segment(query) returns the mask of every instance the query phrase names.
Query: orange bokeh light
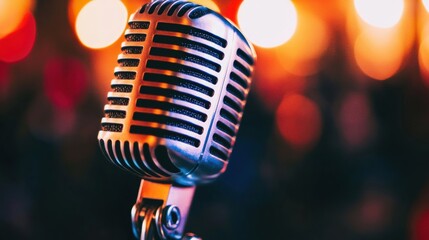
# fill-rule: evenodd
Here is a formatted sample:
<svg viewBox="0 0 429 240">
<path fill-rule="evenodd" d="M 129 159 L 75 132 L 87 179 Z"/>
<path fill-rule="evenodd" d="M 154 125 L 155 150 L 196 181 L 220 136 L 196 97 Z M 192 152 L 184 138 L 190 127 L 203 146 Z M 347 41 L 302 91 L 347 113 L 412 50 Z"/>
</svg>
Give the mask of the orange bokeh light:
<svg viewBox="0 0 429 240">
<path fill-rule="evenodd" d="M 427 12 L 428 11 L 429 13 L 429 0 L 422 0 L 422 2 Z"/>
<path fill-rule="evenodd" d="M 419 62 L 420 70 L 425 80 L 425 82 L 428 86 L 429 84 L 429 38 L 427 37 L 423 37 L 421 41 L 418 54 L 418 58 Z"/>
<path fill-rule="evenodd" d="M 241 29 L 251 42 L 258 46 L 266 48 L 271 48 L 276 47 L 288 41 L 295 34 L 298 19 L 295 5 L 289 0 L 280 1 L 272 0 L 261 1 L 257 0 L 244 0 L 240 6 L 237 15 L 238 22 Z"/>
<path fill-rule="evenodd" d="M 9 62 L 16 62 L 21 60 L 28 56 L 32 49 L 33 48 L 36 36 L 36 24 L 33 14 L 27 11 L 21 23 L 15 31 L 0 40 L 0 61 Z"/>
<path fill-rule="evenodd" d="M 314 101 L 302 95 L 296 94 L 291 94 L 284 97 L 277 110 L 276 115 L 276 123 L 282 137 L 296 149 L 307 149 L 313 146 L 319 139 L 321 134 L 322 120 L 320 110 Z"/>
<path fill-rule="evenodd" d="M 0 0 L 0 39 L 11 33 L 17 29 L 20 24 L 23 20 L 27 12 L 32 10 L 34 2 L 33 0 Z"/>
<path fill-rule="evenodd" d="M 90 0 L 69 0 L 68 9 L 68 15 L 70 24 L 74 27 L 75 25 L 76 19 L 78 15 L 81 10 Z"/>
<path fill-rule="evenodd" d="M 400 32 L 396 29 L 380 30 L 379 31 L 363 32 L 359 35 L 355 42 L 354 49 L 355 59 L 360 69 L 369 77 L 379 80 L 385 80 L 393 76 L 400 68 L 405 54 L 405 47 Z"/>
<path fill-rule="evenodd" d="M 360 71 L 371 78 L 378 80 L 385 80 L 390 78 L 398 72 L 404 64 L 404 60 L 414 45 L 415 35 L 415 9 L 413 4 L 409 1 L 400 0 L 400 2 L 392 2 L 393 5 L 396 4 L 401 6 L 400 10 L 396 10 L 399 15 L 398 21 L 393 26 L 384 28 L 379 27 L 370 24 L 360 17 L 358 15 L 353 7 L 349 5 L 348 14 L 347 33 L 353 47 L 353 54 L 349 55 L 354 57 L 354 59 Z M 365 0 L 368 6 L 383 4 L 388 4 L 385 2 L 381 3 L 370 3 Z M 395 6 L 390 6 L 382 15 L 394 10 Z M 379 8 L 377 11 L 381 11 Z"/>
<path fill-rule="evenodd" d="M 306 88 L 308 82 L 305 77 L 299 76 L 286 71 L 284 69 L 279 61 L 273 57 L 279 48 L 264 49 L 266 48 L 258 48 L 258 58 L 256 62 L 254 76 L 255 81 L 252 84 L 260 100 L 269 112 L 275 112 L 284 96 L 286 94 L 301 92 Z"/>
<path fill-rule="evenodd" d="M 327 49 L 330 42 L 330 33 L 327 24 L 315 15 L 298 8 L 299 14 L 297 30 L 293 37 L 289 41 L 278 48 L 277 54 L 277 61 L 279 61 L 285 70 L 297 76 L 306 76 L 311 75 L 317 72 L 319 68 L 318 60 Z"/>
<path fill-rule="evenodd" d="M 404 9 L 404 0 L 354 0 L 354 5 L 357 13 L 362 20 L 371 25 L 375 27 L 382 28 L 390 28 L 396 25 L 400 20 L 403 15 Z"/>
<path fill-rule="evenodd" d="M 106 47 L 112 44 L 119 39 L 125 29 L 128 16 L 127 10 L 125 6 L 121 1 L 117 0 L 101 1 L 103 0 L 95 0 L 87 3 L 80 11 L 77 17 L 75 27 L 77 35 L 82 44 L 90 48 L 97 49 Z"/>
</svg>

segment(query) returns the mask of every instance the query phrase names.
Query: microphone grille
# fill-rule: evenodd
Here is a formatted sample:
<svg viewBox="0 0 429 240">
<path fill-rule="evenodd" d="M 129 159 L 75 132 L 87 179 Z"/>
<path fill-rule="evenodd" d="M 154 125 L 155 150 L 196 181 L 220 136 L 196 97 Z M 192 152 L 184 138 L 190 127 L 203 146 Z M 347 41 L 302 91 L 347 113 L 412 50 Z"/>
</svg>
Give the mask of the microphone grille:
<svg viewBox="0 0 429 240">
<path fill-rule="evenodd" d="M 209 149 L 210 154 L 223 160 L 227 161 L 231 152 L 239 126 L 249 90 L 251 79 L 252 67 L 254 63 L 253 58 L 240 48 L 238 48 L 233 59 L 235 59 L 233 63 L 233 67 L 229 73 L 229 81 L 227 81 L 226 92 L 223 97 L 220 112 L 220 117 L 216 123 L 216 130 L 213 135 L 212 139 L 212 143 Z"/>
<path fill-rule="evenodd" d="M 149 3 L 144 4 L 139 11 L 140 15 L 146 12 L 148 14 L 155 14 L 160 15 L 164 14 L 168 16 L 174 16 L 183 17 L 189 11 L 189 18 L 194 19 L 204 16 L 206 14 L 210 13 L 211 10 L 207 8 L 197 4 L 182 0 L 156 0 Z"/>
<path fill-rule="evenodd" d="M 207 178 L 213 178 L 224 170 L 233 147 L 250 85 L 254 51 L 243 36 L 228 22 L 207 8 L 186 1 L 176 0 L 159 0 L 145 4 L 130 19 L 121 48 L 122 53 L 118 57 L 118 62 L 111 85 L 112 89 L 108 94 L 108 102 L 105 106 L 105 116 L 102 120 L 99 136 L 100 147 L 105 155 L 116 165 L 143 178 L 158 181 L 178 181 L 185 184 Z M 196 20 L 210 14 L 209 19 Z"/>
</svg>

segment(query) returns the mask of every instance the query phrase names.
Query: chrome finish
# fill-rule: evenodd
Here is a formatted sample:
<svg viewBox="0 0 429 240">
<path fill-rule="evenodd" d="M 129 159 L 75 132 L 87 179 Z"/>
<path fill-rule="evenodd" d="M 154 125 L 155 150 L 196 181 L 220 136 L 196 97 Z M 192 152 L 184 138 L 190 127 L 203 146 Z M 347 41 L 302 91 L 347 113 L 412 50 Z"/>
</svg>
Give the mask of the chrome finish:
<svg viewBox="0 0 429 240">
<path fill-rule="evenodd" d="M 131 15 L 118 59 L 118 65 L 114 71 L 114 78 L 111 82 L 112 89 L 107 96 L 108 102 L 104 108 L 105 115 L 101 121 L 101 129 L 98 135 L 100 147 L 106 157 L 115 165 L 142 178 L 137 201 L 132 210 L 132 222 L 134 235 L 141 240 L 177 239 L 202 240 L 193 234 L 188 233 L 184 235 L 184 229 L 196 184 L 210 182 L 224 172 L 236 138 L 250 86 L 255 54 L 253 47 L 232 23 L 217 13 L 205 7 L 182 0 L 153 0 Z"/>
<path fill-rule="evenodd" d="M 168 239 L 181 239 L 184 235 L 184 229 L 194 193 L 196 187 L 180 187 L 169 184 L 161 183 L 156 183 L 144 180 L 142 179 L 136 203 L 133 207 L 131 212 L 132 226 L 133 232 L 136 238 L 143 240 L 148 240 L 159 239 L 165 240 Z"/>
<path fill-rule="evenodd" d="M 162 223 L 168 230 L 174 230 L 178 228 L 181 220 L 181 216 L 179 208 L 176 206 L 168 205 L 170 206 L 166 206 L 163 210 L 163 214 Z"/>
<path fill-rule="evenodd" d="M 114 73 L 115 77 L 111 83 L 112 89 L 108 94 L 109 103 L 105 105 L 105 116 L 101 122 L 102 128 L 98 135 L 100 146 L 107 158 L 117 166 L 142 178 L 158 182 L 175 183 L 188 186 L 212 180 L 225 171 L 236 137 L 250 86 L 255 54 L 253 48 L 234 25 L 217 13 L 202 6 L 182 0 L 158 0 L 146 4 L 130 17 L 129 24 Z"/>
</svg>

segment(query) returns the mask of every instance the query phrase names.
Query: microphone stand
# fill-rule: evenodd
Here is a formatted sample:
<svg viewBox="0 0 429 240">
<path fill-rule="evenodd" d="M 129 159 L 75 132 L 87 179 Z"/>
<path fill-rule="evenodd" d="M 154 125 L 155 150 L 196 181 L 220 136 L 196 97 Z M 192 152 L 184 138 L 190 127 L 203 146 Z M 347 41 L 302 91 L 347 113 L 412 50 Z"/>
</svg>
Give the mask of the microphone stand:
<svg viewBox="0 0 429 240">
<path fill-rule="evenodd" d="M 142 240 L 203 240 L 191 233 L 184 234 L 184 230 L 187 218 L 195 190 L 195 186 L 189 187 L 175 186 L 171 184 L 153 182 L 142 179 L 141 182 L 136 202 L 132 209 L 131 214 L 132 226 L 133 232 L 136 238 Z"/>
</svg>

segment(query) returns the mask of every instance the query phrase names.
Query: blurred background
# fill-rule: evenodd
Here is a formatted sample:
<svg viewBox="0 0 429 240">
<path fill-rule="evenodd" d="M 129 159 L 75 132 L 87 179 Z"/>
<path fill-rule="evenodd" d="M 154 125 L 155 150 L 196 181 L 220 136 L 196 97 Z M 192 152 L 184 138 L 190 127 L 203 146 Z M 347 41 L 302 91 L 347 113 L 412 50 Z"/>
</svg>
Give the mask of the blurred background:
<svg viewBox="0 0 429 240">
<path fill-rule="evenodd" d="M 258 56 L 253 85 L 235 147 L 226 173 L 211 184 L 198 186 L 187 227 L 207 240 L 230 239 L 352 240 L 395 239 L 429 240 L 429 0 L 215 0 L 200 0 L 195 2 L 208 6 L 234 21 L 255 45 Z M 102 156 L 96 139 L 107 94 L 128 17 L 147 0 L 0 0 L 0 239 L 133 239 L 130 224 L 130 210 L 136 199 L 139 179 L 113 166 Z"/>
</svg>

